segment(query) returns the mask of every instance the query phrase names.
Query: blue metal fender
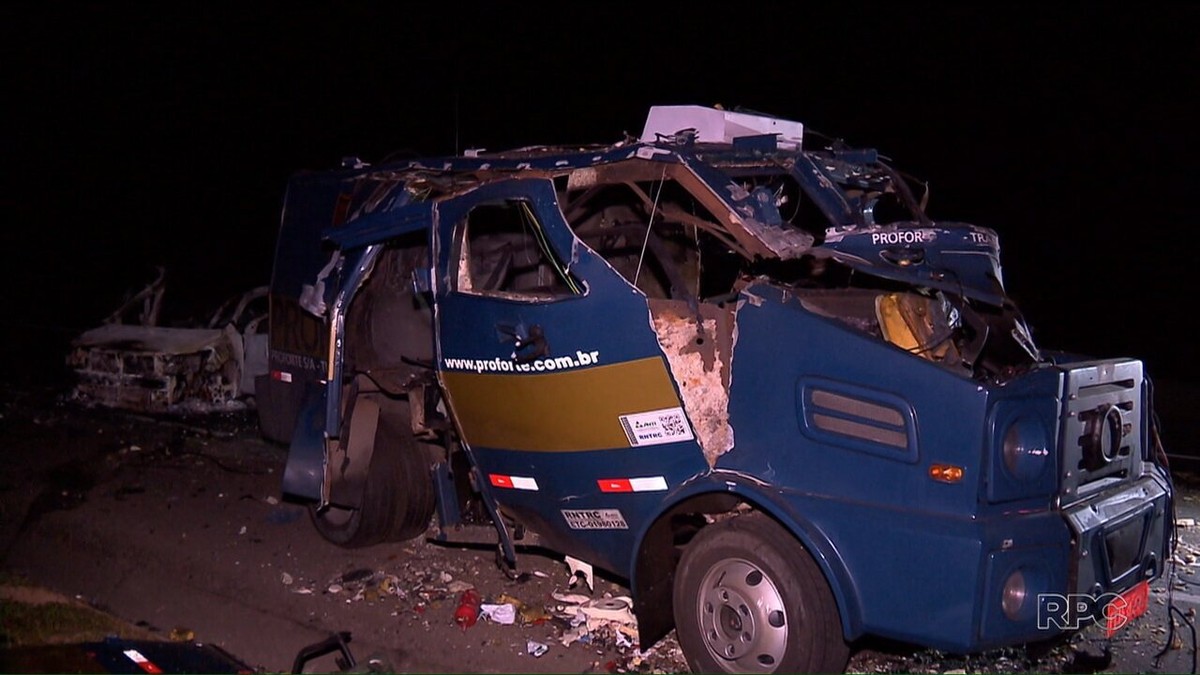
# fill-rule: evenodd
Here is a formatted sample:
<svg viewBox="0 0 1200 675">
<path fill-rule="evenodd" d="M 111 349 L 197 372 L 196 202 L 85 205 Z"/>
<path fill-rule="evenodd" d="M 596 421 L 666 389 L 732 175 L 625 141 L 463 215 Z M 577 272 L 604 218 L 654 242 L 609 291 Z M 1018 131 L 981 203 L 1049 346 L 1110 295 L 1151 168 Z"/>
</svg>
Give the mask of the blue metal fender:
<svg viewBox="0 0 1200 675">
<path fill-rule="evenodd" d="M 644 527 L 637 533 L 636 545 L 631 548 L 631 557 L 628 563 L 632 588 L 637 588 L 637 556 L 648 532 L 659 519 L 683 502 L 707 494 L 725 494 L 739 497 L 770 516 L 797 538 L 812 555 L 828 582 L 837 604 L 845 638 L 849 641 L 862 636 L 862 611 L 857 587 L 832 541 L 815 525 L 790 509 L 780 494 L 769 485 L 737 472 L 715 469 L 685 482 L 664 501 L 655 517 L 646 519 Z"/>
</svg>

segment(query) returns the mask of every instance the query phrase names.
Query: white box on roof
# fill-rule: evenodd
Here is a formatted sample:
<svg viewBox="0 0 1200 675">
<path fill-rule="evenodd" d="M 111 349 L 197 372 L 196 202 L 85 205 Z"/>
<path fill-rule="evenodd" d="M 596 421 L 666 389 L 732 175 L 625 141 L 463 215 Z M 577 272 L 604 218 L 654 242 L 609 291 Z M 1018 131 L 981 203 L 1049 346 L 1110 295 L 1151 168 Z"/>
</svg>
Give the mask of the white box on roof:
<svg viewBox="0 0 1200 675">
<path fill-rule="evenodd" d="M 696 129 L 698 142 L 729 143 L 739 137 L 772 134 L 777 135 L 779 147 L 786 149 L 797 149 L 802 145 L 803 123 L 768 116 L 736 112 L 696 105 L 651 106 L 640 140 L 644 142 L 654 142 L 658 135 L 670 136 L 686 129 Z"/>
</svg>

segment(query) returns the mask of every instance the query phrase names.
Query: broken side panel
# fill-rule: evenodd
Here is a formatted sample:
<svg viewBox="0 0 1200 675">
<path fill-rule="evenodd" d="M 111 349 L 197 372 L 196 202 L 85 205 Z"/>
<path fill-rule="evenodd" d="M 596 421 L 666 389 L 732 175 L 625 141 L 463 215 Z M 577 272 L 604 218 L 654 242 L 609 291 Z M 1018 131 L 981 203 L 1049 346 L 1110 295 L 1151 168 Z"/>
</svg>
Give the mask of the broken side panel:
<svg viewBox="0 0 1200 675">
<path fill-rule="evenodd" d="M 729 360 L 733 339 L 732 311 L 699 299 L 728 296 L 745 261 L 737 252 L 737 243 L 727 235 L 715 217 L 689 188 L 705 190 L 692 175 L 682 182 L 675 180 L 676 172 L 662 172 L 660 181 L 644 181 L 645 175 L 635 166 L 615 166 L 604 172 L 586 170 L 586 181 L 576 172 L 568 182 L 564 210 L 574 232 L 631 286 L 646 296 L 654 331 L 709 464 L 733 446 L 733 433 L 728 421 Z"/>
<path fill-rule="evenodd" d="M 980 381 L 1005 381 L 1036 366 L 1040 360 L 1025 331 L 1020 315 L 1011 307 L 994 307 L 945 293 L 924 291 L 897 284 L 877 284 L 873 286 L 814 288 L 794 286 L 789 289 L 807 311 L 836 321 L 870 337 L 898 348 L 914 357 L 934 363 L 951 372 Z"/>
<path fill-rule="evenodd" d="M 705 458 L 710 466 L 715 465 L 718 457 L 734 447 L 734 431 L 728 419 L 730 367 L 735 338 L 733 310 L 707 304 L 698 305 L 694 310 L 682 301 L 650 300 L 653 328 L 683 399 L 685 411 L 696 430 Z"/>
<path fill-rule="evenodd" d="M 938 461 L 967 467 L 979 462 L 979 430 L 984 428 L 986 395 L 976 383 L 916 357 L 904 357 L 891 345 L 811 312 L 788 291 L 761 283 L 746 288 L 737 316 L 738 337 L 732 362 L 730 420 L 737 432 L 737 449 L 718 458 L 716 469 L 767 480 L 781 492 L 792 496 L 798 516 L 816 524 L 836 547 L 839 558 L 849 570 L 880 570 L 880 550 L 904 551 L 885 567 L 903 571 L 898 574 L 857 574 L 855 580 L 862 598 L 894 598 L 899 577 L 907 588 L 951 588 L 957 597 L 971 597 L 979 591 L 973 577 L 945 579 L 946 560 L 965 567 L 977 560 L 978 551 L 958 544 L 945 532 L 931 529 L 915 515 L 931 512 L 970 514 L 978 508 L 980 477 L 975 471 L 955 487 L 939 484 L 929 479 L 929 467 Z M 931 600 L 927 593 L 916 599 L 933 622 L 947 629 L 971 622 L 970 603 L 945 603 L 942 594 Z M 868 605 L 866 619 L 899 635 L 910 621 L 903 612 L 879 611 Z M 940 522 L 970 522 L 966 515 Z"/>
<path fill-rule="evenodd" d="M 708 467 L 650 322 L 646 299 L 574 236 L 564 220 L 549 180 L 514 180 L 495 183 L 438 205 L 437 277 L 437 366 L 452 414 L 488 499 L 494 499 L 498 513 L 515 519 L 564 552 L 616 570 L 626 567 L 618 552 L 630 550 L 644 519 L 671 487 Z M 623 517 L 607 519 L 605 528 L 579 530 L 579 510 L 616 509 Z M 534 216 L 524 222 L 529 240 L 504 226 L 508 217 Z M 513 213 L 496 213 L 511 206 Z"/>
<path fill-rule="evenodd" d="M 581 451 L 633 446 L 620 417 L 680 406 L 649 323 L 645 299 L 634 291 L 607 265 L 579 243 L 563 223 L 547 181 L 507 181 L 482 188 L 468 198 L 453 200 L 438 207 L 442 231 L 438 255 L 438 364 L 465 439 L 474 447 L 560 451 Z M 535 215 L 514 231 L 506 226 L 508 216 L 525 218 Z M 529 408 L 535 401 L 546 410 Z M 597 324 L 612 330 L 596 331 Z"/>
</svg>

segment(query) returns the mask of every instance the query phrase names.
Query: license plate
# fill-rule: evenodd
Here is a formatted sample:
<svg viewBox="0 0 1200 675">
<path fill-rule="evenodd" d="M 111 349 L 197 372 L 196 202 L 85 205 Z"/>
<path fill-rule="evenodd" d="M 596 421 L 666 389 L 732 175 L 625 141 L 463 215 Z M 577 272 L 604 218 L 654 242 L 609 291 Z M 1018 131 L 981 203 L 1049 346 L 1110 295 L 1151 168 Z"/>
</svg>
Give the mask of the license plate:
<svg viewBox="0 0 1200 675">
<path fill-rule="evenodd" d="M 1105 636 L 1110 637 L 1137 618 L 1146 613 L 1149 602 L 1149 581 L 1141 581 L 1115 598 L 1104 608 L 1103 613 L 1106 619 L 1106 629 Z"/>
</svg>

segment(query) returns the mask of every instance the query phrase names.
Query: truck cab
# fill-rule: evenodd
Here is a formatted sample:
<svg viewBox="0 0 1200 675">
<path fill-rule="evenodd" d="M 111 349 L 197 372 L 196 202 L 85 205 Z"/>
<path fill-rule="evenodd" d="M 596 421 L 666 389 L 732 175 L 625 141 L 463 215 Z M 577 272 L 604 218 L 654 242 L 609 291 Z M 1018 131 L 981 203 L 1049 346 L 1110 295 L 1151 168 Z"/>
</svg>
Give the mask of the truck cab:
<svg viewBox="0 0 1200 675">
<path fill-rule="evenodd" d="M 655 643 L 674 626 L 690 666 L 701 672 L 841 671 L 853 640 L 871 634 L 961 653 L 1039 641 L 1103 620 L 1113 631 L 1132 618 L 1169 558 L 1172 487 L 1153 422 L 1151 386 L 1139 360 L 1082 357 L 1041 351 L 1004 287 L 996 232 L 975 225 L 930 220 L 914 185 L 871 150 L 807 141 L 802 124 L 759 114 L 694 106 L 653 107 L 640 137 L 591 146 L 542 146 L 368 166 L 353 159 L 337 170 L 297 174 L 288 185 L 271 290 L 270 372 L 256 384 L 263 432 L 290 445 L 283 492 L 310 505 L 316 530 L 336 545 L 363 546 L 425 535 L 443 541 L 490 541 L 513 567 L 521 546 L 537 544 L 629 579 L 642 646 Z"/>
</svg>

